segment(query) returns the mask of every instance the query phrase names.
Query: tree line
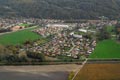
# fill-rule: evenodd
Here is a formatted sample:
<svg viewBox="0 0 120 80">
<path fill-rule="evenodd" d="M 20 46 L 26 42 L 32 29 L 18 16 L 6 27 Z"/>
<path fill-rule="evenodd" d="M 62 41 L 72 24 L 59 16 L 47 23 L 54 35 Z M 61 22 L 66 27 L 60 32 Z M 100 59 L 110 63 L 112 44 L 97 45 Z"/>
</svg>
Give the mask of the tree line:
<svg viewBox="0 0 120 80">
<path fill-rule="evenodd" d="M 20 51 L 20 46 L 15 46 L 11 45 L 7 46 L 0 45 L 0 63 L 7 63 L 5 64 L 10 63 L 8 64 L 12 63 L 16 63 L 27 62 L 41 62 L 45 61 L 45 57 L 44 54 L 35 52 L 25 51 Z"/>
</svg>

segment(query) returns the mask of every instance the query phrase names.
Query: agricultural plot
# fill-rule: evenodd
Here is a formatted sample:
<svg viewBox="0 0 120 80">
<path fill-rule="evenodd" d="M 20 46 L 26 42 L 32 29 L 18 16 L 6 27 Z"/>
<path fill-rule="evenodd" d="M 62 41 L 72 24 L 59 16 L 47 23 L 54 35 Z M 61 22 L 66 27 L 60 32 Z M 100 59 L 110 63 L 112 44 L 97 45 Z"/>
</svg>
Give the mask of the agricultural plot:
<svg viewBox="0 0 120 80">
<path fill-rule="evenodd" d="M 120 69 L 119 71 L 120 64 L 86 64 L 83 68 L 78 74 L 74 80 L 120 80 Z"/>
<path fill-rule="evenodd" d="M 34 66 L 36 65 L 32 66 L 33 65 L 29 66 L 11 66 L 11 67 L 6 66 L 2 67 L 4 66 L 0 66 L 0 80 L 67 80 L 69 72 L 74 71 L 76 71 L 77 68 L 81 66 L 82 65 L 71 64 L 68 64 L 64 65 L 50 65 L 36 66 L 38 65 Z"/>
<path fill-rule="evenodd" d="M 15 32 L 10 33 L 2 35 L 0 35 L 0 44 L 5 45 L 19 45 L 23 43 L 28 40 L 32 41 L 38 39 L 42 38 L 41 37 L 41 36 L 31 31 L 37 27 L 32 27 L 34 28 L 30 28 L 23 30 L 22 30 Z"/>
<path fill-rule="evenodd" d="M 90 58 L 120 58 L 120 43 L 114 40 L 105 40 L 100 42 L 99 42 L 96 47 L 94 51 L 90 56 Z"/>
</svg>

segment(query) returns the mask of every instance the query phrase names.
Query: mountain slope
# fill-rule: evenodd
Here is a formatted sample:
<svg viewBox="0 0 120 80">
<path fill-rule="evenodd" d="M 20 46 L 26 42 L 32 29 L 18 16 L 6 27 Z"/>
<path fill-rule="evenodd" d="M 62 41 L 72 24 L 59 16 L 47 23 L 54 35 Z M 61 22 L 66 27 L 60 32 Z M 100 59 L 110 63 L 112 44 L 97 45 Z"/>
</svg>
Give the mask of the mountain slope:
<svg viewBox="0 0 120 80">
<path fill-rule="evenodd" d="M 105 16 L 110 18 L 111 19 L 115 19 L 120 17 L 119 12 L 120 14 L 120 0 L 0 0 L 0 16 L 8 17 L 6 16 L 15 17 L 21 17 L 19 16 L 26 17 L 33 17 L 40 18 L 63 19 L 96 19 L 101 16 Z"/>
</svg>

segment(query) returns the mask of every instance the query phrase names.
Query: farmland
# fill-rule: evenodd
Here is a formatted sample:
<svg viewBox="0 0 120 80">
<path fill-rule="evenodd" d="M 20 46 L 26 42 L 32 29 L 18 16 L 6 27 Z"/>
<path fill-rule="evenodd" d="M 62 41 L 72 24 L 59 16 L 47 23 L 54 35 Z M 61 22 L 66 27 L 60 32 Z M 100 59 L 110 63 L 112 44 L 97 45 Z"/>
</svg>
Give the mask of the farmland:
<svg viewBox="0 0 120 80">
<path fill-rule="evenodd" d="M 74 80 L 120 80 L 120 69 L 119 71 L 120 64 L 111 64 L 107 63 L 109 64 L 86 64 L 83 68 L 78 74 Z"/>
<path fill-rule="evenodd" d="M 32 27 L 34 28 L 30 28 L 23 30 L 21 30 L 19 31 L 6 34 L 0 35 L 0 44 L 5 45 L 18 45 L 23 43 L 28 40 L 32 41 L 37 39 L 41 38 L 41 36 L 36 34 L 37 33 L 33 33 L 31 30 L 35 29 L 37 27 Z"/>
<path fill-rule="evenodd" d="M 114 40 L 105 40 L 100 42 L 99 42 L 96 47 L 94 51 L 90 56 L 90 58 L 120 58 L 120 43 Z"/>
<path fill-rule="evenodd" d="M 50 65 L 36 66 L 38 65 L 34 66 L 36 65 L 32 66 L 8 66 L 10 67 L 6 66 L 0 66 L 0 80 L 67 80 L 69 72 L 74 71 L 76 71 L 78 67 L 81 67 L 81 65 L 71 64 L 68 64 L 64 65 Z"/>
</svg>

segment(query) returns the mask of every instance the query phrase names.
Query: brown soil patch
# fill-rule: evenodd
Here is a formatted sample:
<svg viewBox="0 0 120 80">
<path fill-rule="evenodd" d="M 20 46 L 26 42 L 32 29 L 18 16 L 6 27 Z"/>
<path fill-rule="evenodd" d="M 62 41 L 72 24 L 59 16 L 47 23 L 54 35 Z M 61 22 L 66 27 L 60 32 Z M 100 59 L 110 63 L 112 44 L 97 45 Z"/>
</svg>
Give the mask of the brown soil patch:
<svg viewBox="0 0 120 80">
<path fill-rule="evenodd" d="M 118 64 L 86 64 L 83 68 L 78 74 L 74 80 L 120 80 L 120 63 Z"/>
</svg>

